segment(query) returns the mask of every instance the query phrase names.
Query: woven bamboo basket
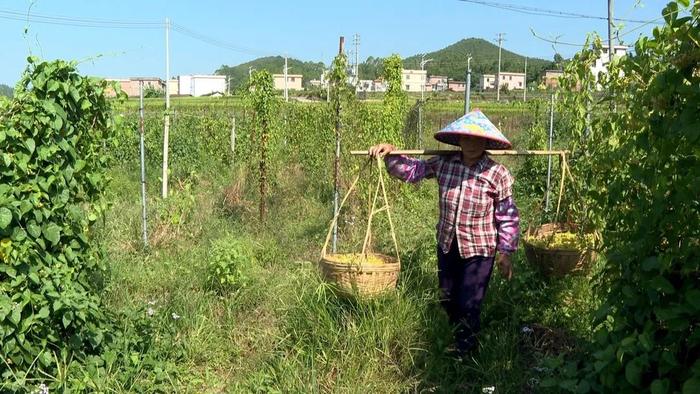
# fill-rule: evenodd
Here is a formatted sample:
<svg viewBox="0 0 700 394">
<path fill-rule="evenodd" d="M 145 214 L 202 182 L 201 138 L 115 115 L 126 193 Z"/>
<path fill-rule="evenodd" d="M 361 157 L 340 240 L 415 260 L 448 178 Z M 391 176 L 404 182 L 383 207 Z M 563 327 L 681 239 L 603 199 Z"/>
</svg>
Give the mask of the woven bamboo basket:
<svg viewBox="0 0 700 394">
<path fill-rule="evenodd" d="M 400 264 L 396 258 L 372 252 L 372 256 L 382 260 L 384 264 L 364 264 L 361 258 L 351 263 L 343 262 L 338 261 L 339 254 L 332 254 L 322 257 L 320 261 L 320 266 L 323 278 L 327 281 L 334 284 L 339 292 L 345 295 L 376 296 L 392 289 L 396 287 L 397 282 L 400 269 Z"/>
<path fill-rule="evenodd" d="M 550 277 L 562 277 L 569 274 L 584 274 L 588 272 L 591 262 L 595 257 L 594 252 L 589 249 L 585 250 L 573 249 L 549 249 L 536 246 L 528 242 L 527 237 L 523 241 L 525 251 L 528 262 L 537 268 L 544 275 Z M 548 223 L 534 229 L 528 227 L 527 234 L 528 237 L 545 237 L 556 233 L 570 231 L 575 231 L 575 227 L 567 224 L 553 223 Z"/>
<path fill-rule="evenodd" d="M 399 251 L 382 174 L 382 161 L 378 159 L 376 164 L 379 168 L 378 179 L 368 216 L 367 228 L 361 253 L 344 254 L 328 253 L 328 248 L 333 232 L 334 227 L 337 223 L 341 211 L 346 201 L 357 185 L 361 172 L 355 178 L 343 199 L 330 225 L 320 256 L 319 266 L 323 279 L 332 284 L 341 295 L 365 297 L 372 297 L 394 289 L 396 286 L 401 266 L 400 262 Z M 370 252 L 372 235 L 371 231 L 374 214 L 386 211 L 396 255 L 392 257 L 382 254 Z M 375 209 L 380 190 L 384 201 L 384 206 Z M 368 263 L 369 257 L 381 261 L 381 263 Z"/>
</svg>

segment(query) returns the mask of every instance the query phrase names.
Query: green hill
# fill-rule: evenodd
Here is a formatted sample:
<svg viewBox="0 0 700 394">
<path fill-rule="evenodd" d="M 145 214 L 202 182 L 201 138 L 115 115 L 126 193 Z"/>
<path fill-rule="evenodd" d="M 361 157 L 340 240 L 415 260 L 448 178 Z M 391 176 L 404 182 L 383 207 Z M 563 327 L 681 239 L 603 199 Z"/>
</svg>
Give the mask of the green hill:
<svg viewBox="0 0 700 394">
<path fill-rule="evenodd" d="M 9 86 L 2 84 L 0 84 L 0 96 L 12 97 L 13 95 L 13 88 Z"/>
<path fill-rule="evenodd" d="M 488 41 L 478 38 L 467 38 L 459 41 L 442 49 L 426 54 L 426 59 L 434 59 L 425 66 L 429 75 L 443 75 L 455 80 L 465 80 L 465 73 L 467 66 L 467 54 L 471 54 L 472 82 L 473 86 L 477 86 L 480 76 L 485 73 L 496 74 L 498 62 L 498 46 Z M 232 81 L 232 87 L 236 88 L 247 82 L 249 66 L 258 70 L 265 69 L 273 73 L 282 73 L 284 62 L 283 56 L 261 58 L 232 67 L 223 65 L 216 71 L 217 74 L 230 76 Z M 305 62 L 289 58 L 288 62 L 291 74 L 303 74 L 305 85 L 312 79 L 318 79 L 325 66 L 323 63 Z M 359 65 L 360 79 L 374 79 L 381 76 L 382 71 L 383 57 L 370 57 Z M 525 56 L 503 49 L 502 49 L 501 71 L 523 72 Z M 544 69 L 553 68 L 553 61 L 535 58 L 528 58 L 528 82 L 536 80 Z M 404 67 L 410 69 L 420 69 L 421 55 L 414 55 L 403 59 Z"/>
<path fill-rule="evenodd" d="M 480 76 L 485 73 L 494 74 L 498 71 L 498 46 L 488 41 L 476 37 L 462 40 L 440 50 L 426 54 L 425 59 L 434 59 L 425 66 L 429 75 L 445 75 L 451 79 L 464 80 L 467 67 L 467 54 L 471 54 L 472 82 L 476 85 Z M 525 57 L 510 51 L 502 49 L 501 71 L 523 72 Z M 536 58 L 528 58 L 528 81 L 536 80 L 544 69 L 551 68 L 554 62 Z M 404 59 L 404 67 L 414 69 L 420 69 L 421 55 L 415 55 Z"/>
<path fill-rule="evenodd" d="M 255 70 L 266 70 L 273 74 L 279 74 L 283 73 L 284 61 L 284 57 L 280 56 L 260 58 L 234 66 L 223 65 L 215 71 L 216 74 L 229 76 L 231 80 L 231 86 L 233 90 L 243 86 L 248 80 L 250 66 Z M 288 58 L 289 74 L 302 74 L 305 86 L 311 79 L 319 79 L 325 67 L 322 62 L 305 62 L 292 58 Z"/>
</svg>

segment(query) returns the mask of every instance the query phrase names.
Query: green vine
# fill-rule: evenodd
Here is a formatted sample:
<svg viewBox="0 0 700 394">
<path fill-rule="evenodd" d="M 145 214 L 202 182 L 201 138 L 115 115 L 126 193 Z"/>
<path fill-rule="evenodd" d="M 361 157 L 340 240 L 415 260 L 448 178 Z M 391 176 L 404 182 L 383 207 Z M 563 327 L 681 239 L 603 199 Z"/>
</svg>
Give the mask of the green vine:
<svg viewBox="0 0 700 394">
<path fill-rule="evenodd" d="M 109 161 L 103 146 L 110 147 L 115 128 L 110 102 L 105 95 L 108 83 L 80 76 L 75 69 L 76 64 L 62 61 L 41 62 L 30 56 L 28 68 L 18 84 L 14 99 L 0 103 L 0 219 L 0 332 L 0 375 L 3 382 L 12 382 L 19 376 L 30 377 L 56 373 L 58 359 L 82 358 L 100 352 L 104 342 L 112 335 L 108 319 L 102 309 L 95 279 L 104 269 L 99 250 L 92 240 L 93 226 L 105 211 L 104 190 L 108 179 L 104 176 Z"/>
<path fill-rule="evenodd" d="M 605 263 L 598 277 L 598 291 L 603 301 L 591 325 L 596 328 L 586 357 L 574 361 L 576 368 L 564 368 L 561 380 L 547 383 L 574 392 L 636 392 L 649 389 L 652 393 L 700 393 L 700 233 L 700 207 L 697 202 L 700 167 L 700 89 L 700 7 L 687 1 L 670 2 L 663 12 L 666 25 L 655 28 L 652 37 L 643 37 L 636 42 L 633 54 L 612 61 L 609 72 L 596 76 L 590 74 L 590 65 L 600 55 L 601 42 L 596 38 L 592 49 L 581 52 L 568 64 L 562 86 L 567 93 L 561 106 L 567 111 L 570 148 L 574 154 L 572 165 L 579 213 L 587 224 L 601 230 L 604 244 Z M 680 17 L 679 6 L 686 7 L 687 16 Z"/>
<path fill-rule="evenodd" d="M 394 54 L 384 60 L 384 79 L 387 86 L 387 90 L 383 102 L 382 114 L 383 124 L 379 137 L 382 141 L 397 144 L 401 143 L 404 122 L 408 107 L 408 102 L 406 94 L 402 88 L 402 73 L 403 67 L 400 55 Z"/>
<path fill-rule="evenodd" d="M 267 70 L 261 70 L 253 73 L 249 83 L 248 96 L 255 112 L 256 120 L 256 126 L 260 129 L 259 142 L 260 155 L 259 158 L 259 191 L 260 195 L 259 206 L 259 216 L 261 221 L 264 221 L 266 216 L 266 200 L 269 186 L 268 175 L 268 145 L 270 137 L 270 132 L 274 113 L 278 105 L 274 90 L 272 76 Z"/>
</svg>

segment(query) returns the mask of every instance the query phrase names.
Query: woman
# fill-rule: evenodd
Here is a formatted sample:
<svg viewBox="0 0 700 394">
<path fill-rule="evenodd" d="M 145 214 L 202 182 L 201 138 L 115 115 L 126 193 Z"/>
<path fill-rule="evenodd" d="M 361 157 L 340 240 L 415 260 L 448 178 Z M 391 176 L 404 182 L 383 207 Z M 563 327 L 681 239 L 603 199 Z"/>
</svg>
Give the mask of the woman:
<svg viewBox="0 0 700 394">
<path fill-rule="evenodd" d="M 480 328 L 480 310 L 492 271 L 496 254 L 499 270 L 509 280 L 513 275 L 510 255 L 516 250 L 519 236 L 519 214 L 512 196 L 513 179 L 509 171 L 502 165 L 493 161 L 486 153 L 485 149 L 506 149 L 512 146 L 503 134 L 477 109 L 460 118 L 435 134 L 437 141 L 461 147 L 454 155 L 435 156 L 425 161 L 397 155 L 385 156 L 397 148 L 389 144 L 380 144 L 369 148 L 369 154 L 374 157 L 384 157 L 390 174 L 407 182 L 414 183 L 425 179 L 436 178 L 439 186 L 439 200 L 440 212 L 437 230 L 438 279 L 443 295 L 442 304 L 451 322 L 455 327 L 456 353 L 462 358 L 476 346 L 476 334 Z"/>
</svg>

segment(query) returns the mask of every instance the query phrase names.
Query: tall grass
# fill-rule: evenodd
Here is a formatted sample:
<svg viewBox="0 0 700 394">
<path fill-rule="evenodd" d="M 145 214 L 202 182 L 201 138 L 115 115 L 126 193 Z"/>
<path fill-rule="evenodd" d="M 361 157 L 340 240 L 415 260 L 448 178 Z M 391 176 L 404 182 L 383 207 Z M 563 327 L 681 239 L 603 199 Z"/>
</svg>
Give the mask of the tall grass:
<svg viewBox="0 0 700 394">
<path fill-rule="evenodd" d="M 459 363 L 450 357 L 451 329 L 439 305 L 436 273 L 434 227 L 437 206 L 435 184 L 399 186 L 391 205 L 396 218 L 403 265 L 397 290 L 375 300 L 352 300 L 339 297 L 319 278 L 315 263 L 331 216 L 329 196 L 310 189 L 303 173 L 281 173 L 270 206 L 270 221 L 260 226 L 245 201 L 254 201 L 254 191 L 238 178 L 244 173 L 224 167 L 175 184 L 173 195 L 166 200 L 159 199 L 156 178 L 149 178 L 149 230 L 152 242 L 148 250 L 141 245 L 138 171 L 131 167 L 114 168 L 110 196 L 113 204 L 100 237 L 106 246 L 110 277 L 106 298 L 109 307 L 116 311 L 148 305 L 153 311 L 153 328 L 162 342 L 145 351 L 153 362 L 165 362 L 169 373 L 157 384 L 136 375 L 127 386 L 106 376 L 104 389 L 119 392 L 162 390 L 168 392 L 480 392 L 485 387 L 495 386 L 498 392 L 540 392 L 536 385 L 544 372 L 538 368 L 543 357 L 574 349 L 576 340 L 590 334 L 582 316 L 589 313 L 595 300 L 586 277 L 546 281 L 527 265 L 521 252 L 515 255 L 516 277 L 510 283 L 494 275 L 485 303 L 479 349 L 465 362 Z M 228 237 L 252 243 L 257 266 L 250 274 L 254 284 L 225 294 L 213 290 L 206 280 L 211 243 Z M 378 228 L 377 248 L 390 245 Z M 227 199 L 227 193 L 237 193 L 235 200 Z M 226 201 L 235 201 L 237 206 L 226 206 Z"/>
</svg>

